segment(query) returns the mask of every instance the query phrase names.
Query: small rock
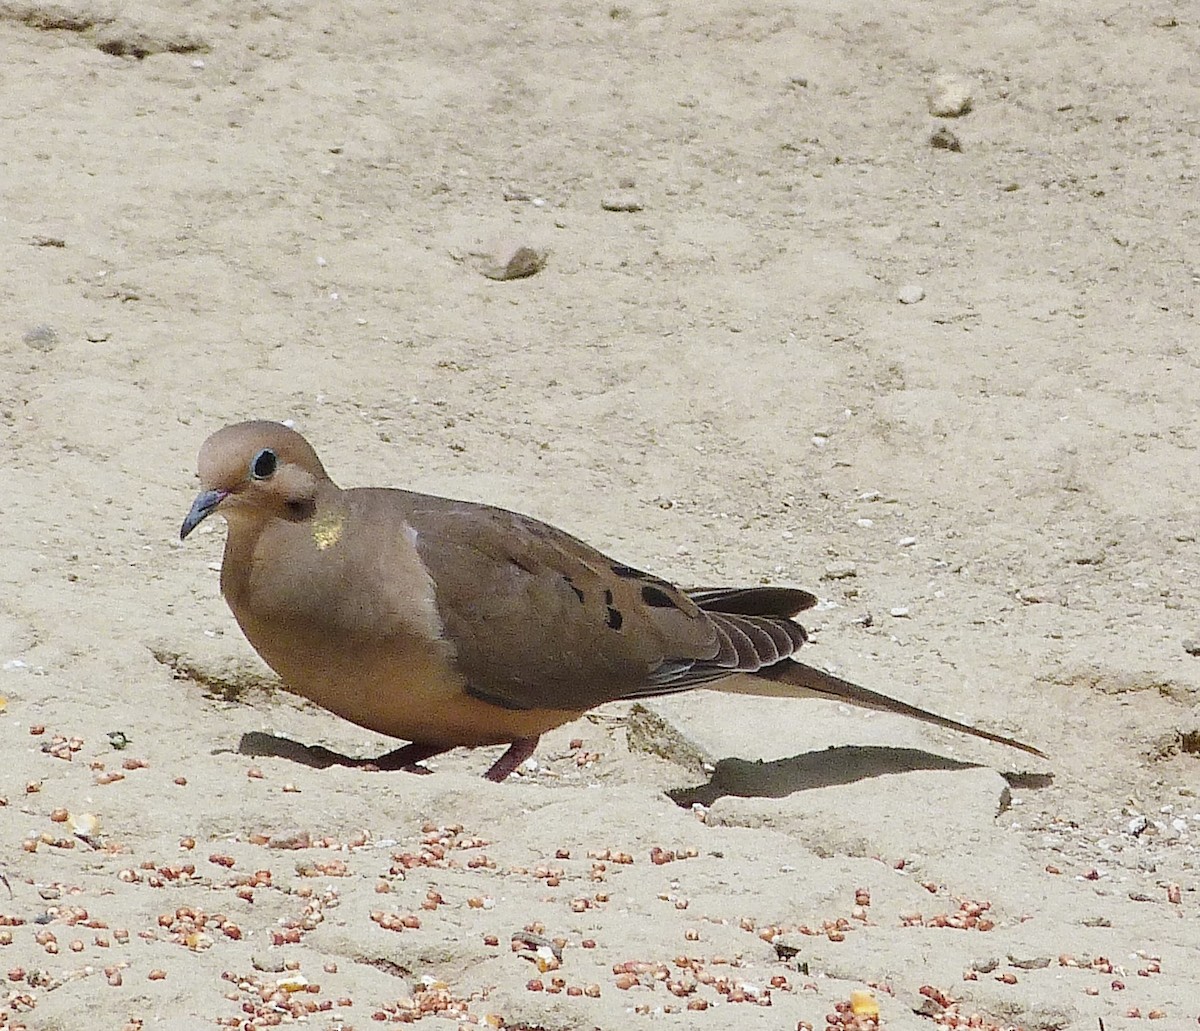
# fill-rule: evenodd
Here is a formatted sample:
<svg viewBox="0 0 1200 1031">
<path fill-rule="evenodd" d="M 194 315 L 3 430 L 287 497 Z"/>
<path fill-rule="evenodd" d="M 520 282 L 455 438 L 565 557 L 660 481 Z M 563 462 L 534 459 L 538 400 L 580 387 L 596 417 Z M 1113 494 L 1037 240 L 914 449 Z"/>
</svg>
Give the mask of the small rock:
<svg viewBox="0 0 1200 1031">
<path fill-rule="evenodd" d="M 900 538 L 897 542 L 897 547 L 906 548 L 914 546 L 917 542 L 917 538 L 914 536 L 907 536 Z"/>
<path fill-rule="evenodd" d="M 1055 588 L 1049 587 L 1041 588 L 1025 588 L 1018 590 L 1017 595 L 1018 600 L 1027 605 L 1040 604 L 1063 604 L 1063 597 Z"/>
<path fill-rule="evenodd" d="M 1186 653 L 1193 656 L 1200 656 L 1200 638 L 1190 638 L 1183 640 L 1182 644 L 1183 648 Z"/>
<path fill-rule="evenodd" d="M 251 964 L 254 969 L 262 972 L 275 973 L 282 973 L 285 969 L 285 962 L 282 956 L 269 956 L 265 957 L 254 954 L 251 958 Z"/>
<path fill-rule="evenodd" d="M 909 618 L 910 614 L 910 608 L 903 606 L 898 606 L 889 609 L 889 614 L 894 618 Z"/>
<path fill-rule="evenodd" d="M 997 969 L 1000 962 L 998 958 L 990 957 L 973 960 L 969 968 L 977 972 L 986 974 L 990 973 Z"/>
<path fill-rule="evenodd" d="M 957 153 L 962 152 L 962 145 L 956 134 L 946 127 L 940 126 L 929 136 L 929 143 L 935 149 L 942 149 Z"/>
<path fill-rule="evenodd" d="M 807 77 L 802 75 L 794 75 L 789 78 L 789 85 L 791 88 L 798 89 L 807 88 L 809 84 L 809 81 Z"/>
<path fill-rule="evenodd" d="M 1051 957 L 1047 956 L 1040 956 L 1028 958 L 1019 958 L 1009 953 L 1008 958 L 1010 966 L 1025 970 L 1044 969 L 1050 966 L 1051 962 Z"/>
<path fill-rule="evenodd" d="M 524 245 L 500 247 L 487 254 L 479 255 L 478 268 L 481 274 L 492 280 L 503 281 L 527 278 L 536 274 L 546 266 L 547 252 Z"/>
<path fill-rule="evenodd" d="M 973 101 L 970 82 L 960 77 L 953 75 L 943 75 L 936 78 L 931 85 L 927 98 L 929 111 L 933 116 L 951 118 L 963 116 L 972 109 Z"/>
<path fill-rule="evenodd" d="M 603 210 L 615 212 L 636 212 L 643 209 L 643 204 L 637 196 L 631 193 L 610 195 L 601 199 L 600 205 Z"/>
<path fill-rule="evenodd" d="M 88 342 L 96 343 L 105 342 L 110 339 L 111 335 L 110 331 L 94 327 L 90 327 L 85 332 L 85 337 Z"/>
<path fill-rule="evenodd" d="M 268 846 L 272 848 L 295 850 L 309 848 L 311 844 L 311 836 L 309 831 L 301 829 L 269 835 Z"/>
<path fill-rule="evenodd" d="M 822 579 L 831 580 L 838 580 L 856 577 L 858 572 L 856 566 L 853 562 L 845 561 L 839 561 L 830 563 L 826 565 L 822 574 Z"/>
<path fill-rule="evenodd" d="M 919 303 L 925 298 L 925 291 L 919 284 L 906 284 L 900 288 L 897 294 L 897 298 L 900 303 L 908 305 Z"/>
<path fill-rule="evenodd" d="M 1131 836 L 1138 837 L 1146 831 L 1149 825 L 1149 821 L 1147 817 L 1143 815 L 1138 815 L 1129 821 L 1126 830 Z"/>
<path fill-rule="evenodd" d="M 57 346 L 59 337 L 57 332 L 51 325 L 43 323 L 30 328 L 23 336 L 24 343 L 38 351 L 49 352 Z"/>
</svg>

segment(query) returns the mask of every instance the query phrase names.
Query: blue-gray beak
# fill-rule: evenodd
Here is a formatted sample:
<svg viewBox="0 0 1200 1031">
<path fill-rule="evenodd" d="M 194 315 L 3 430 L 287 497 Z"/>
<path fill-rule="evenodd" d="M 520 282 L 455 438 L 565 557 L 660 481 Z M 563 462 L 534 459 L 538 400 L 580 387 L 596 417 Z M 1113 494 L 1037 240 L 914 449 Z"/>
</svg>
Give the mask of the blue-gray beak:
<svg viewBox="0 0 1200 1031">
<path fill-rule="evenodd" d="M 206 518 L 210 515 L 225 498 L 229 492 L 217 490 L 208 490 L 200 493 L 195 499 L 190 510 L 184 520 L 180 532 L 180 540 L 184 539 Z"/>
</svg>

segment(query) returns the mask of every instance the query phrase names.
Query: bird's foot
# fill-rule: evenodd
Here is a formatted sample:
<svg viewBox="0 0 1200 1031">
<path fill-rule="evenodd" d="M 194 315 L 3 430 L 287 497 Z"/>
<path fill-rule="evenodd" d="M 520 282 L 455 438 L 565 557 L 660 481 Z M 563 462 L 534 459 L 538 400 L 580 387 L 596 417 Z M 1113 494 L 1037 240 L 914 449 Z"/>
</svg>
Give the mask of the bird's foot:
<svg viewBox="0 0 1200 1031">
<path fill-rule="evenodd" d="M 503 781 L 534 752 L 539 740 L 538 736 L 517 739 L 512 742 L 508 749 L 492 766 L 484 775 L 484 778 L 495 783 L 499 783 Z"/>
</svg>

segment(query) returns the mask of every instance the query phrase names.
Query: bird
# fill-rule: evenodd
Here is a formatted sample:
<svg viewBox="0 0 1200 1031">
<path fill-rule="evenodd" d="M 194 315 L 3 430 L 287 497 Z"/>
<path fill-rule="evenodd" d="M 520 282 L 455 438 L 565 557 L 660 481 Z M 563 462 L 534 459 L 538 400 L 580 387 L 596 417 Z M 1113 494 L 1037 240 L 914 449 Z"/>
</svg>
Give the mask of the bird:
<svg viewBox="0 0 1200 1031">
<path fill-rule="evenodd" d="M 797 616 L 817 603 L 815 595 L 799 588 L 767 585 L 686 589 L 608 556 L 559 528 L 512 510 L 393 488 L 339 488 L 303 435 L 279 422 L 253 420 L 222 427 L 204 441 L 197 460 L 201 489 L 181 525 L 181 541 L 209 516 L 222 515 L 227 525 L 219 588 L 247 640 L 290 690 L 360 727 L 409 743 L 372 762 L 376 767 L 429 773 L 421 761 L 459 746 L 509 745 L 483 776 L 500 783 L 532 755 L 541 735 L 605 703 L 707 688 L 760 696 L 824 698 L 909 717 L 1043 756 L 1032 746 L 872 691 L 794 659 L 808 637 Z"/>
</svg>

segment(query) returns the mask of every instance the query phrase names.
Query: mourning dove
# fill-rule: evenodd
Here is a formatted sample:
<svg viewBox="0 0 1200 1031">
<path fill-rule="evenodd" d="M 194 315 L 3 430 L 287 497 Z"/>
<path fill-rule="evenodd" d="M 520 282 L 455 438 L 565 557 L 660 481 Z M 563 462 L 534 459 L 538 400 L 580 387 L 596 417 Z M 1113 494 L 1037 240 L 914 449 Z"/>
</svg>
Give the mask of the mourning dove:
<svg viewBox="0 0 1200 1031">
<path fill-rule="evenodd" d="M 551 525 L 508 510 L 396 489 L 341 489 L 330 479 L 315 451 L 300 434 L 277 422 L 251 421 L 225 427 L 208 438 L 198 455 L 201 490 L 181 526 L 182 539 L 214 512 L 228 523 L 220 587 L 246 638 L 291 690 L 361 727 L 410 742 L 376 763 L 403 768 L 457 746 L 510 745 L 485 776 L 499 783 L 532 754 L 540 735 L 606 702 L 669 694 L 699 687 L 766 696 L 821 697 L 900 714 L 1042 755 L 1035 748 L 856 686 L 791 658 L 806 641 L 806 631 L 791 618 L 817 602 L 804 590 L 769 586 L 687 590 L 614 560 Z"/>
</svg>

